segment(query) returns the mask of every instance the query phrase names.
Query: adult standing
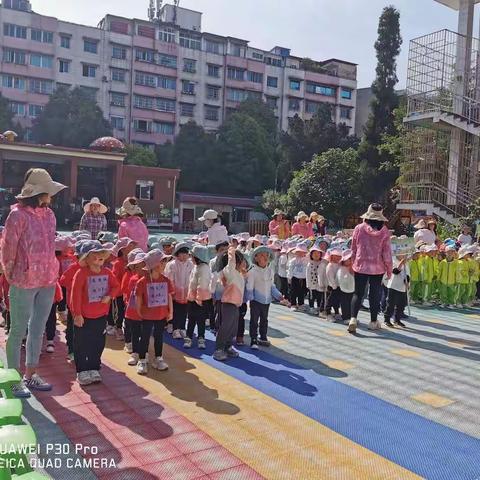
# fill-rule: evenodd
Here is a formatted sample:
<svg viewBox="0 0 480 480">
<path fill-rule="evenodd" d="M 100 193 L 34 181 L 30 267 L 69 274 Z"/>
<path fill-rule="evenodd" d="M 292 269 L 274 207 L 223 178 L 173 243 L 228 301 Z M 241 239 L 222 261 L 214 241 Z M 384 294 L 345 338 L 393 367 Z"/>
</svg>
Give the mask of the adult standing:
<svg viewBox="0 0 480 480">
<path fill-rule="evenodd" d="M 461 245 L 462 246 L 468 246 L 472 244 L 473 240 L 471 233 L 472 232 L 471 228 L 467 225 L 462 225 L 462 230 L 460 234 L 457 239 L 457 240 Z"/>
<path fill-rule="evenodd" d="M 429 228 L 429 225 L 436 227 L 436 222 L 433 220 L 428 222 L 422 219 L 413 227 L 417 230 L 414 235 L 415 243 L 422 242 L 428 245 L 431 245 L 436 243 L 437 236 L 434 228 Z"/>
<path fill-rule="evenodd" d="M 16 198 L 19 202 L 13 206 L 5 224 L 2 241 L 1 261 L 5 276 L 10 285 L 10 304 L 11 326 L 6 346 L 8 368 L 20 369 L 20 353 L 22 341 L 28 329 L 26 345 L 26 369 L 22 381 L 11 388 L 15 397 L 29 397 L 32 390 L 48 391 L 53 387 L 46 382 L 36 373 L 45 326 L 52 306 L 59 267 L 55 254 L 56 221 L 54 213 L 50 208 L 51 198 L 67 186 L 53 181 L 47 170 L 35 168 L 27 171 L 21 192 Z"/>
<path fill-rule="evenodd" d="M 108 210 L 107 206 L 103 205 L 100 201 L 98 197 L 93 197 L 89 202 L 84 205 L 84 213 L 81 219 L 79 229 L 84 231 L 88 231 L 91 235 L 91 240 L 96 240 L 99 233 L 107 230 L 107 222 L 105 214 Z"/>
<path fill-rule="evenodd" d="M 137 243 L 138 247 L 142 249 L 144 252 L 148 252 L 148 230 L 143 220 L 143 212 L 138 204 L 138 200 L 134 197 L 127 197 L 123 202 L 122 207 L 116 211 L 120 217 L 119 224 L 118 237 L 119 239 L 124 237 L 129 238 Z"/>
<path fill-rule="evenodd" d="M 229 243 L 230 241 L 226 227 L 221 224 L 221 219 L 219 215 L 215 210 L 210 209 L 205 211 L 201 217 L 197 219 L 203 223 L 207 228 L 208 245 L 217 245 L 224 242 Z"/>
<path fill-rule="evenodd" d="M 367 284 L 369 285 L 369 301 L 371 321 L 368 328 L 374 330 L 382 328 L 378 319 L 378 314 L 380 307 L 382 280 L 384 275 L 390 278 L 392 274 L 392 257 L 390 233 L 386 225 L 387 220 L 383 214 L 383 206 L 375 203 L 370 205 L 367 212 L 360 217 L 365 220 L 354 229 L 351 246 L 355 281 L 355 290 L 352 300 L 352 315 L 348 327 L 349 333 L 355 333 L 358 324 L 357 319 Z"/>
<path fill-rule="evenodd" d="M 314 235 L 321 236 L 325 236 L 326 234 L 326 221 L 324 217 L 316 212 L 312 212 L 310 215 L 309 222 L 312 226 L 312 228 Z"/>
<path fill-rule="evenodd" d="M 269 224 L 269 232 L 270 236 L 275 235 L 281 240 L 286 240 L 290 235 L 290 226 L 288 221 L 285 217 L 285 213 L 279 209 L 275 209 L 272 219 Z"/>
<path fill-rule="evenodd" d="M 309 217 L 304 211 L 300 211 L 295 218 L 296 222 L 292 225 L 292 235 L 300 235 L 305 238 L 309 238 L 314 236 L 312 226 L 309 222 Z"/>
</svg>

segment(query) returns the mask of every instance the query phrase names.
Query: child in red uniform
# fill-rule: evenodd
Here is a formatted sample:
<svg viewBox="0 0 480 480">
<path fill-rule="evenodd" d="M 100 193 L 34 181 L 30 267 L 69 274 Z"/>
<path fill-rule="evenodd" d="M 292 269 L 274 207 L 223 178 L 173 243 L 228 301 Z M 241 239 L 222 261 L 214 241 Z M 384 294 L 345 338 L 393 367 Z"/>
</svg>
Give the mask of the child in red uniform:
<svg viewBox="0 0 480 480">
<path fill-rule="evenodd" d="M 72 264 L 76 262 L 74 246 L 73 240 L 69 237 L 58 236 L 55 240 L 55 252 L 59 265 L 59 279 L 63 275 L 70 266 Z M 64 322 L 67 320 L 66 303 L 66 294 L 65 287 L 62 287 L 62 300 L 58 304 L 58 313 L 61 321 Z"/>
<path fill-rule="evenodd" d="M 137 365 L 139 358 L 140 343 L 142 326 L 141 319 L 136 309 L 136 302 L 135 291 L 137 283 L 144 275 L 143 267 L 145 266 L 144 259 L 146 255 L 141 249 L 134 249 L 128 256 L 129 263 L 127 265 L 129 275 L 125 274 L 122 283 L 122 292 L 126 308 L 125 313 L 125 330 L 130 334 L 130 344 L 126 344 L 126 347 L 129 346 L 130 351 L 126 351 L 131 354 L 127 364 L 133 366 Z"/>
<path fill-rule="evenodd" d="M 160 250 L 154 249 L 147 254 L 144 259 L 146 275 L 137 282 L 136 289 L 136 304 L 137 312 L 142 320 L 142 333 L 140 343 L 139 360 L 137 366 L 137 373 L 144 375 L 148 373 L 146 354 L 148 350 L 150 338 L 153 329 L 155 357 L 152 367 L 161 370 L 167 370 L 168 366 L 164 361 L 162 356 L 163 346 L 163 333 L 167 322 L 173 319 L 173 299 L 174 287 L 168 278 L 163 275 L 167 263 L 171 257 L 164 254 Z"/>
<path fill-rule="evenodd" d="M 102 381 L 99 371 L 101 367 L 101 358 L 105 345 L 105 332 L 108 312 L 111 300 L 120 294 L 120 286 L 116 278 L 110 270 L 106 269 L 103 265 L 110 252 L 103 247 L 100 242 L 92 240 L 83 242 L 80 248 L 79 262 L 81 267 L 74 276 L 71 293 L 71 308 L 74 321 L 74 351 L 77 374 L 77 379 L 80 385 L 86 385 Z"/>
</svg>

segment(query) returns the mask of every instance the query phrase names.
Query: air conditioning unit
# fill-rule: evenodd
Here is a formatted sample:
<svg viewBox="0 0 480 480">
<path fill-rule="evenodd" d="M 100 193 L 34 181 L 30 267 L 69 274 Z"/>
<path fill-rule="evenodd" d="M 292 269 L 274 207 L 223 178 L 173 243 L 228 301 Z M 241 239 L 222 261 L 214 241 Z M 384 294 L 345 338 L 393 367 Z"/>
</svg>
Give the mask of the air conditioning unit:
<svg viewBox="0 0 480 480">
<path fill-rule="evenodd" d="M 108 81 L 108 80 L 107 76 L 103 76 L 102 78 L 102 82 L 107 83 Z"/>
</svg>

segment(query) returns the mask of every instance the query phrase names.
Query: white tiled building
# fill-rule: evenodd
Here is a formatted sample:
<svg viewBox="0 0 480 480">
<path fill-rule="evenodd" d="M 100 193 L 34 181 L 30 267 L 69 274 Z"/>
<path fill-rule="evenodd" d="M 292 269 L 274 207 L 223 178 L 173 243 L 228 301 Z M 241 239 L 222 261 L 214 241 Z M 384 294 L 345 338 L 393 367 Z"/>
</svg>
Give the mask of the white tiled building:
<svg viewBox="0 0 480 480">
<path fill-rule="evenodd" d="M 123 18 L 108 14 L 96 27 L 75 24 L 34 13 L 28 0 L 4 0 L 0 10 L 1 37 L 0 90 L 23 125 L 29 128 L 57 85 L 80 86 L 92 95 L 112 124 L 115 136 L 130 143 L 158 144 L 173 140 L 181 125 L 192 119 L 209 131 L 217 130 L 226 116 L 243 100 L 250 97 L 262 99 L 272 106 L 281 129 L 288 129 L 288 118 L 297 114 L 306 119 L 311 117 L 320 103 L 332 105 L 332 116 L 337 123 L 345 123 L 354 134 L 356 91 L 356 64 L 334 59 L 319 62 L 292 56 L 288 48 L 276 47 L 269 51 L 250 47 L 248 41 L 201 32 L 201 13 L 166 4 L 158 14 L 156 22 Z"/>
</svg>

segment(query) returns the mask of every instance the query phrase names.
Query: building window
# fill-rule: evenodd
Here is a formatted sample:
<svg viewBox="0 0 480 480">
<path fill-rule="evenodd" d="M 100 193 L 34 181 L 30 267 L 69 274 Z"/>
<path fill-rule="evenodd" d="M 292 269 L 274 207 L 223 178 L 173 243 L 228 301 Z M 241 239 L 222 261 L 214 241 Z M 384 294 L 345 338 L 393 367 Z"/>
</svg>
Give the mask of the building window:
<svg viewBox="0 0 480 480">
<path fill-rule="evenodd" d="M 15 10 L 28 12 L 31 10 L 30 3 L 28 0 L 5 0 L 2 2 L 4 8 L 14 9 Z"/>
<path fill-rule="evenodd" d="M 179 42 L 182 47 L 188 48 L 196 50 L 201 50 L 201 40 L 199 36 L 192 34 L 187 33 L 185 32 L 181 32 L 180 35 L 180 40 Z"/>
<path fill-rule="evenodd" d="M 112 58 L 123 60 L 125 60 L 127 56 L 127 49 L 124 47 L 116 45 L 115 45 L 113 46 L 112 47 Z"/>
<path fill-rule="evenodd" d="M 229 101 L 240 102 L 241 102 L 247 99 L 247 93 L 245 90 L 233 89 L 229 88 L 228 90 L 227 88 L 227 98 Z"/>
<path fill-rule="evenodd" d="M 158 59 L 159 66 L 160 65 L 164 67 L 176 69 L 177 67 L 177 57 L 175 56 L 163 54 L 159 54 Z"/>
<path fill-rule="evenodd" d="M 98 52 L 98 40 L 84 39 L 84 51 L 90 53 L 97 54 Z"/>
<path fill-rule="evenodd" d="M 159 40 L 164 42 L 171 43 L 175 43 L 176 41 L 176 34 L 174 28 L 164 27 L 159 32 Z"/>
<path fill-rule="evenodd" d="M 136 72 L 135 75 L 135 84 L 154 88 L 158 85 L 157 84 L 156 76 L 152 74 L 149 74 L 141 72 Z"/>
<path fill-rule="evenodd" d="M 70 63 L 72 63 L 68 60 L 59 60 L 59 72 L 62 73 L 69 73 L 70 69 Z"/>
<path fill-rule="evenodd" d="M 261 92 L 251 91 L 247 91 L 246 94 L 247 98 L 253 100 L 257 101 L 261 101 L 262 99 L 262 94 Z"/>
<path fill-rule="evenodd" d="M 110 23 L 110 31 L 123 34 L 128 34 L 128 23 L 120 21 L 114 20 L 113 19 Z"/>
<path fill-rule="evenodd" d="M 185 103 L 181 103 L 180 106 L 180 114 L 183 116 L 190 117 L 194 117 L 194 109 L 195 105 L 193 104 Z"/>
<path fill-rule="evenodd" d="M 267 79 L 267 86 L 270 87 L 274 88 L 278 88 L 278 77 L 268 76 Z"/>
<path fill-rule="evenodd" d="M 65 35 L 61 35 L 60 38 L 60 46 L 63 48 L 70 49 L 70 46 L 71 40 L 70 36 Z"/>
<path fill-rule="evenodd" d="M 231 55 L 239 57 L 243 56 L 242 55 L 242 46 L 238 44 L 232 44 L 231 47 Z"/>
<path fill-rule="evenodd" d="M 208 64 L 207 67 L 207 75 L 211 77 L 219 78 L 220 76 L 220 66 L 211 64 Z"/>
<path fill-rule="evenodd" d="M 156 101 L 156 108 L 158 111 L 167 112 L 173 112 L 173 114 L 176 110 L 176 104 L 175 100 L 161 98 L 157 98 Z"/>
<path fill-rule="evenodd" d="M 176 79 L 172 77 L 163 76 L 159 76 L 158 78 L 157 76 L 157 84 L 158 88 L 160 88 L 172 90 L 176 91 Z"/>
<path fill-rule="evenodd" d="M 173 123 L 160 122 L 154 121 L 153 124 L 153 133 L 169 135 L 173 135 L 175 127 Z"/>
<path fill-rule="evenodd" d="M 44 107 L 45 106 L 40 105 L 30 104 L 29 107 L 29 116 L 33 118 L 39 117 L 42 112 Z"/>
<path fill-rule="evenodd" d="M 292 111 L 299 111 L 300 109 L 300 99 L 294 98 L 290 98 L 289 101 L 289 110 Z"/>
<path fill-rule="evenodd" d="M 53 91 L 53 82 L 49 80 L 31 79 L 29 81 L 29 92 L 35 93 L 46 94 L 50 95 Z"/>
<path fill-rule="evenodd" d="M 227 78 L 242 81 L 244 80 L 245 70 L 243 69 L 238 68 L 234 67 L 227 67 Z"/>
<path fill-rule="evenodd" d="M 31 40 L 44 43 L 53 43 L 53 32 L 40 30 L 38 29 L 31 29 Z"/>
<path fill-rule="evenodd" d="M 124 126 L 124 117 L 112 116 L 110 118 L 110 122 L 113 129 L 123 131 L 125 127 Z"/>
<path fill-rule="evenodd" d="M 306 89 L 307 92 L 310 93 L 334 97 L 336 96 L 336 89 L 333 87 L 326 86 L 319 84 L 307 82 Z"/>
<path fill-rule="evenodd" d="M 351 99 L 352 97 L 352 90 L 347 88 L 341 88 L 341 98 L 344 99 Z"/>
<path fill-rule="evenodd" d="M 219 108 L 217 107 L 205 105 L 205 120 L 216 121 L 220 120 L 219 119 Z"/>
<path fill-rule="evenodd" d="M 249 71 L 247 71 L 247 80 L 251 82 L 258 83 L 263 83 L 263 74 L 261 73 Z"/>
<path fill-rule="evenodd" d="M 184 72 L 192 73 L 196 73 L 196 60 L 184 58 L 183 61 L 184 64 L 183 69 Z"/>
<path fill-rule="evenodd" d="M 96 75 L 96 71 L 97 67 L 92 65 L 87 64 L 83 64 L 82 67 L 82 73 L 83 77 L 89 77 L 94 78 Z"/>
<path fill-rule="evenodd" d="M 155 28 L 147 25 L 138 25 L 137 28 L 137 34 L 140 36 L 146 37 L 154 39 L 155 37 Z"/>
<path fill-rule="evenodd" d="M 26 63 L 26 52 L 18 50 L 4 49 L 3 52 L 3 61 L 6 63 L 12 63 L 20 65 L 25 65 Z"/>
<path fill-rule="evenodd" d="M 155 51 L 151 50 L 140 49 L 136 49 L 136 60 L 151 63 L 155 63 Z"/>
<path fill-rule="evenodd" d="M 340 118 L 345 119 L 351 119 L 351 110 L 353 110 L 349 107 L 346 107 L 340 106 Z"/>
<path fill-rule="evenodd" d="M 272 109 L 276 109 L 277 107 L 277 97 L 266 96 L 266 103 L 268 107 Z"/>
<path fill-rule="evenodd" d="M 154 200 L 154 182 L 147 180 L 136 180 L 136 192 L 135 197 L 141 200 Z"/>
<path fill-rule="evenodd" d="M 39 54 L 34 54 L 33 52 L 30 56 L 30 64 L 37 67 L 44 68 L 52 68 L 53 64 L 53 57 Z"/>
<path fill-rule="evenodd" d="M 195 85 L 194 83 L 187 80 L 182 80 L 182 93 L 184 94 L 191 95 L 195 95 Z"/>
<path fill-rule="evenodd" d="M 6 23 L 4 25 L 4 35 L 7 36 L 25 39 L 27 38 L 27 27 Z"/>
<path fill-rule="evenodd" d="M 234 208 L 233 210 L 232 221 L 235 222 L 240 222 L 245 223 L 249 222 L 250 213 L 251 209 L 238 208 Z"/>
<path fill-rule="evenodd" d="M 283 60 L 271 57 L 265 57 L 264 61 L 265 61 L 266 64 L 278 67 L 282 67 L 283 66 L 282 61 Z"/>
<path fill-rule="evenodd" d="M 262 53 L 256 52 L 252 52 L 252 58 L 259 60 L 263 60 L 264 56 Z"/>
<path fill-rule="evenodd" d="M 21 116 L 25 116 L 26 107 L 25 104 L 17 102 L 9 102 L 9 106 L 10 110 L 14 115 Z"/>
<path fill-rule="evenodd" d="M 7 88 L 12 88 L 20 90 L 25 90 L 26 86 L 26 82 L 24 78 L 19 77 L 15 77 L 11 75 L 6 75 L 4 74 L 2 78 L 2 87 Z"/>
<path fill-rule="evenodd" d="M 145 133 L 150 133 L 152 129 L 151 126 L 151 122 L 144 120 L 142 120 L 134 119 L 134 128 L 136 132 Z"/>
<path fill-rule="evenodd" d="M 126 71 L 122 69 L 112 68 L 111 71 L 111 77 L 112 81 L 116 81 L 118 82 L 125 83 L 126 77 Z"/>
<path fill-rule="evenodd" d="M 153 109 L 154 107 L 154 98 L 146 96 L 136 95 L 134 95 L 134 105 L 136 108 L 143 109 Z"/>
<path fill-rule="evenodd" d="M 211 100 L 218 100 L 220 96 L 219 94 L 220 92 L 220 87 L 218 86 L 211 85 L 207 85 L 207 98 Z"/>
<path fill-rule="evenodd" d="M 205 46 L 206 52 L 211 53 L 217 54 L 221 54 L 221 48 L 222 44 L 219 42 L 214 41 L 210 40 L 206 40 L 205 42 Z"/>
<path fill-rule="evenodd" d="M 126 94 L 115 92 L 111 92 L 111 105 L 114 106 L 121 107 L 125 107 L 125 100 Z"/>
<path fill-rule="evenodd" d="M 307 113 L 315 114 L 318 110 L 320 105 L 318 102 L 306 101 L 305 109 Z"/>
<path fill-rule="evenodd" d="M 295 90 L 299 91 L 300 90 L 301 82 L 299 80 L 291 79 L 290 82 L 290 88 L 291 90 Z"/>
</svg>

